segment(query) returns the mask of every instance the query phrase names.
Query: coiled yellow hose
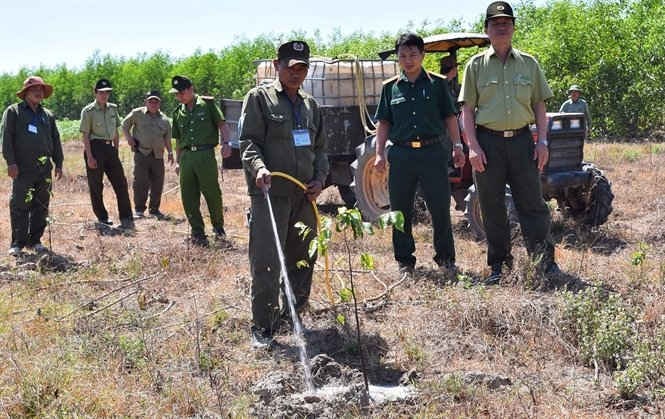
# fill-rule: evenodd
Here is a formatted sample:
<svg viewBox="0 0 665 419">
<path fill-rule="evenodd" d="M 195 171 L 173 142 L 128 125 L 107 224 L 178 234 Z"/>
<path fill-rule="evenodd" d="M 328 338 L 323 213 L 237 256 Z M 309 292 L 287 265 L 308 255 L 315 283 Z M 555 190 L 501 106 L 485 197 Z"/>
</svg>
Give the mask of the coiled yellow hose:
<svg viewBox="0 0 665 419">
<path fill-rule="evenodd" d="M 328 252 L 325 252 L 324 256 L 325 260 L 324 280 L 326 287 L 326 292 L 328 296 L 330 303 L 334 305 L 334 300 L 331 283 L 329 275 L 329 259 Z M 280 177 L 288 180 L 295 184 L 305 191 L 307 190 L 307 186 L 303 183 L 294 177 L 288 174 L 281 172 L 276 171 L 271 173 L 272 176 Z M 316 218 L 317 226 L 317 233 L 320 234 L 321 232 L 321 220 L 316 203 L 315 201 L 310 201 L 313 211 Z"/>
</svg>

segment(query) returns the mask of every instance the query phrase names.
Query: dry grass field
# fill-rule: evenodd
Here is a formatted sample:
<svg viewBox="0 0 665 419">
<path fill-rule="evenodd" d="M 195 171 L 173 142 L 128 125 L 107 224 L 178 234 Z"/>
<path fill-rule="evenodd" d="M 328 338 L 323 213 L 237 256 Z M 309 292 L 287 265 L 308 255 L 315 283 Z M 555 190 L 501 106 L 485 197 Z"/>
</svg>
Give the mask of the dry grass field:
<svg viewBox="0 0 665 419">
<path fill-rule="evenodd" d="M 365 410 L 352 403 L 338 407 L 333 417 L 571 417 L 662 416 L 665 397 L 665 145 L 657 143 L 593 143 L 586 146 L 586 159 L 596 163 L 613 183 L 614 209 L 607 224 L 591 232 L 553 211 L 557 260 L 565 274 L 553 287 L 541 281 L 532 270 L 520 243 L 515 246 L 516 270 L 497 287 L 484 287 L 475 282 L 487 274 L 484 243 L 473 241 L 461 213 L 453 212 L 458 264 L 463 272 L 456 282 L 443 282 L 432 265 L 431 230 L 425 223 L 416 226 L 418 264 L 415 281 L 399 284 L 375 309 L 361 309 L 360 320 L 371 383 L 394 384 L 408 370 L 419 395 L 413 400 L 371 406 Z M 43 241 L 58 257 L 39 259 L 29 256 L 19 262 L 5 255 L 10 239 L 8 200 L 11 184 L 4 165 L 0 165 L 0 246 L 4 246 L 0 258 L 0 417 L 160 417 L 165 416 L 252 417 L 257 397 L 250 388 L 271 371 L 299 372 L 298 357 L 290 334 L 279 334 L 275 350 L 255 352 L 249 347 L 250 287 L 245 211 L 249 204 L 241 171 L 225 171 L 222 184 L 227 229 L 233 248 L 192 249 L 185 240 L 188 235 L 174 172 L 168 171 L 162 210 L 172 216 L 171 220 L 140 219 L 134 234 L 99 234 L 90 207 L 80 144 L 66 143 L 65 176 L 55 184 L 51 208 L 52 224 Z M 304 315 L 310 357 L 323 352 L 345 367 L 361 368 L 351 306 L 328 301 L 322 262 L 318 261 L 310 313 Z M 371 299 L 399 280 L 388 231 L 351 244 L 354 254 L 368 252 L 375 256 L 376 272 L 368 273 L 357 264 L 354 275 L 358 300 Z M 330 251 L 332 287 L 335 292 L 349 285 L 342 236 L 335 236 Z M 326 190 L 318 202 L 329 207 L 341 202 L 335 190 Z M 114 220 L 118 220 L 114 196 L 108 183 L 105 201 Z M 120 151 L 131 186 L 131 155 L 126 146 Z M 335 321 L 339 313 L 348 319 L 346 326 Z"/>
</svg>

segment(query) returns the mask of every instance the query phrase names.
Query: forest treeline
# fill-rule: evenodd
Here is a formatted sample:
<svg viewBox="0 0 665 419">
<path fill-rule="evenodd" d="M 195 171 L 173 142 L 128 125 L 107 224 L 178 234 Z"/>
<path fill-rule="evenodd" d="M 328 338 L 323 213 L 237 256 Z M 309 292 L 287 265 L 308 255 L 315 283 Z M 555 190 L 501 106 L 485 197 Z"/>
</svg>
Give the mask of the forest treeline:
<svg viewBox="0 0 665 419">
<path fill-rule="evenodd" d="M 548 111 L 556 111 L 566 98 L 566 89 L 571 84 L 580 84 L 591 107 L 595 136 L 644 136 L 665 127 L 665 86 L 665 3 L 661 0 L 559 0 L 550 2 L 545 6 L 536 6 L 530 1 L 515 4 L 517 18 L 514 46 L 536 56 L 542 65 L 555 96 L 548 104 Z M 311 44 L 313 56 L 342 57 L 354 55 L 360 58 L 377 59 L 377 53 L 390 47 L 398 34 L 408 29 L 425 36 L 439 33 L 465 31 L 482 32 L 482 9 L 476 23 L 465 26 L 453 16 L 444 16 L 437 22 L 409 23 L 403 28 L 389 28 L 380 34 L 359 32 L 343 35 L 339 30 L 325 38 L 318 33 L 310 34 L 297 31 L 288 34 L 262 35 L 252 39 L 238 39 L 231 45 L 216 51 L 195 51 L 189 56 L 178 59 L 163 52 L 146 53 L 132 58 L 114 57 L 97 51 L 78 69 L 65 65 L 32 68 L 28 62 L 18 73 L 0 75 L 0 100 L 4 107 L 17 100 L 15 93 L 28 75 L 39 75 L 55 86 L 55 93 L 46 102 L 59 119 L 79 119 L 81 108 L 92 100 L 92 87 L 97 79 L 103 77 L 110 79 L 114 85 L 112 101 L 118 103 L 123 113 L 142 104 L 142 94 L 148 90 L 158 88 L 167 93 L 171 76 L 183 73 L 192 78 L 199 92 L 217 97 L 240 99 L 254 84 L 255 61 L 274 57 L 276 44 L 291 38 L 304 38 Z M 175 105 L 174 97 L 165 93 L 163 108 L 169 114 Z M 427 58 L 426 67 L 438 72 L 436 55 Z M 476 49 L 466 49 L 459 52 L 461 65 Z"/>
</svg>

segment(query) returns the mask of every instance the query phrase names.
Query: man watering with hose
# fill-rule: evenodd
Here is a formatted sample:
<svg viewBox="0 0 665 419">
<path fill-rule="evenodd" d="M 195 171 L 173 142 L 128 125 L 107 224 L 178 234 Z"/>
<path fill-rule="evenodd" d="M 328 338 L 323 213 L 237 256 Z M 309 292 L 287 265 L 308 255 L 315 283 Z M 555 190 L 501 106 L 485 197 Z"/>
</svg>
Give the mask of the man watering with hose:
<svg viewBox="0 0 665 419">
<path fill-rule="evenodd" d="M 288 308 L 282 291 L 282 304 L 280 309 L 280 264 L 274 239 L 266 195 L 271 201 L 281 246 L 284 250 L 287 274 L 293 289 L 296 311 L 301 312 L 307 304 L 310 292 L 315 259 L 308 258 L 308 246 L 316 231 L 317 220 L 311 206 L 322 190 L 329 168 L 326 153 L 326 138 L 321 114 L 317 102 L 300 88 L 307 74 L 309 65 L 309 46 L 303 41 L 290 41 L 278 47 L 278 58 L 272 62 L 279 78 L 271 84 L 259 86 L 249 91 L 244 100 L 240 125 L 240 140 L 241 156 L 251 201 L 249 254 L 252 278 L 252 346 L 262 349 L 270 345 L 282 317 L 288 316 Z M 305 191 L 293 181 L 272 176 L 272 172 L 279 172 L 290 176 L 306 185 Z M 295 225 L 298 221 L 306 224 L 311 232 L 303 238 Z M 307 260 L 308 266 L 297 265 L 301 260 Z"/>
</svg>

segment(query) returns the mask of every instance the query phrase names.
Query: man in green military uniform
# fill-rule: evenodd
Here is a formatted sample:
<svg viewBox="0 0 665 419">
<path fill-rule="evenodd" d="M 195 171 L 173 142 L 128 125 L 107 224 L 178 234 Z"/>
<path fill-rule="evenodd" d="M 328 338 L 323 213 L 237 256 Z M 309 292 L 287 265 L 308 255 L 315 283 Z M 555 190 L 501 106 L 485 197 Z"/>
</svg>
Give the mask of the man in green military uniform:
<svg viewBox="0 0 665 419">
<path fill-rule="evenodd" d="M 207 203 L 216 240 L 225 242 L 226 238 L 224 227 L 222 196 L 218 180 L 218 169 L 214 151 L 217 144 L 221 144 L 222 158 L 230 157 L 232 151 L 229 143 L 231 135 L 221 110 L 214 102 L 214 98 L 195 94 L 191 80 L 183 76 L 173 76 L 171 92 L 181 104 L 174 110 L 172 135 L 176 140 L 176 151 L 177 163 L 176 168 L 179 172 L 182 202 L 191 230 L 191 239 L 193 244 L 199 246 L 207 246 L 208 242 L 200 209 L 200 197 L 202 193 Z"/>
<path fill-rule="evenodd" d="M 558 271 L 554 258 L 554 247 L 549 236 L 550 228 L 550 212 L 542 197 L 539 173 L 549 159 L 545 101 L 553 95 L 539 65 L 533 57 L 512 47 L 515 20 L 511 6 L 505 1 L 497 1 L 488 5 L 484 27 L 492 45 L 489 49 L 472 57 L 467 64 L 459 100 L 463 103 L 463 125 L 481 208 L 488 246 L 487 261 L 492 273 L 486 280 L 487 285 L 500 282 L 503 265 L 512 269 L 511 241 L 505 203 L 505 184 L 510 185 L 527 249 L 534 261 L 539 261 L 542 269 L 549 274 Z M 529 127 L 535 121 L 537 128 L 538 142 L 534 144 Z"/>
<path fill-rule="evenodd" d="M 394 228 L 392 233 L 394 256 L 399 265 L 401 274 L 412 276 L 416 261 L 412 225 L 413 204 L 417 186 L 421 186 L 427 207 L 431 214 L 433 230 L 434 260 L 447 278 L 453 279 L 456 272 L 455 252 L 450 215 L 450 188 L 448 180 L 448 163 L 452 155 L 456 167 L 462 167 L 465 160 L 456 117 L 456 107 L 450 94 L 448 81 L 441 75 L 427 71 L 421 66 L 425 55 L 422 37 L 412 33 L 405 33 L 398 38 L 395 45 L 402 74 L 385 81 L 376 113 L 377 125 L 375 168 L 382 172 L 386 167 L 386 160 L 390 164 L 388 180 L 391 210 L 400 210 L 404 215 L 404 232 Z M 389 138 L 392 143 L 386 156 L 386 143 Z"/>
<path fill-rule="evenodd" d="M 134 180 L 133 185 L 136 216 L 140 218 L 144 216 L 149 192 L 150 194 L 149 213 L 159 219 L 164 219 L 164 215 L 160 210 L 161 197 L 164 183 L 164 150 L 167 150 L 168 161 L 172 165 L 174 161 L 171 143 L 171 125 L 169 119 L 160 111 L 161 99 L 159 91 L 151 90 L 145 96 L 144 106 L 133 109 L 122 121 L 123 134 L 134 151 Z"/>
<path fill-rule="evenodd" d="M 86 171 L 93 211 L 100 223 L 106 225 L 113 225 L 103 202 L 103 175 L 106 174 L 116 194 L 119 215 L 122 229 L 134 229 L 133 216 L 128 191 L 127 181 L 125 176 L 123 167 L 118 155 L 119 139 L 118 129 L 120 122 L 117 104 L 108 102 L 112 87 L 108 79 L 99 79 L 94 88 L 95 100 L 83 108 L 81 112 L 80 129 L 83 138 L 84 148 L 84 158 L 86 166 Z"/>
<path fill-rule="evenodd" d="M 316 101 L 301 89 L 309 64 L 309 46 L 304 41 L 291 41 L 280 46 L 273 64 L 278 75 L 278 80 L 252 89 L 245 97 L 241 115 L 240 142 L 242 160 L 251 201 L 249 254 L 252 278 L 252 343 L 254 347 L 265 347 L 270 345 L 274 331 L 278 328 L 280 320 L 280 266 L 276 249 L 265 192 L 269 191 L 280 242 L 285 254 L 288 277 L 293 289 L 296 311 L 300 312 L 306 306 L 311 289 L 314 260 L 308 258 L 308 245 L 316 230 L 317 221 L 309 202 L 315 201 L 322 189 L 329 169 L 326 153 L 326 138 L 320 109 Z M 295 184 L 282 178 L 271 178 L 271 172 L 284 172 L 308 186 L 305 192 Z M 298 229 L 293 226 L 300 221 L 310 228 L 309 237 L 301 237 Z M 288 305 L 283 297 L 281 315 L 288 315 Z M 306 267 L 298 266 L 301 260 L 309 261 Z"/>
<path fill-rule="evenodd" d="M 586 135 L 589 136 L 591 132 L 591 118 L 587 102 L 581 98 L 582 90 L 578 85 L 572 84 L 568 90 L 569 99 L 564 102 L 561 106 L 559 112 L 570 113 L 582 113 L 585 115 L 586 127 Z"/>
<path fill-rule="evenodd" d="M 9 254 L 17 257 L 25 246 L 29 247 L 38 252 L 47 250 L 41 243 L 41 237 L 45 229 L 52 185 L 51 172 L 55 163 L 55 175 L 58 180 L 62 175 L 63 153 L 59 134 L 53 113 L 42 106 L 41 102 L 52 94 L 54 88 L 43 81 L 41 77 L 31 76 L 24 81 L 22 89 L 15 94 L 23 101 L 9 106 L 3 114 L 0 131 L 3 155 L 8 167 L 8 175 L 13 181 L 10 203 L 10 218 L 12 230 L 11 244 Z"/>
</svg>

